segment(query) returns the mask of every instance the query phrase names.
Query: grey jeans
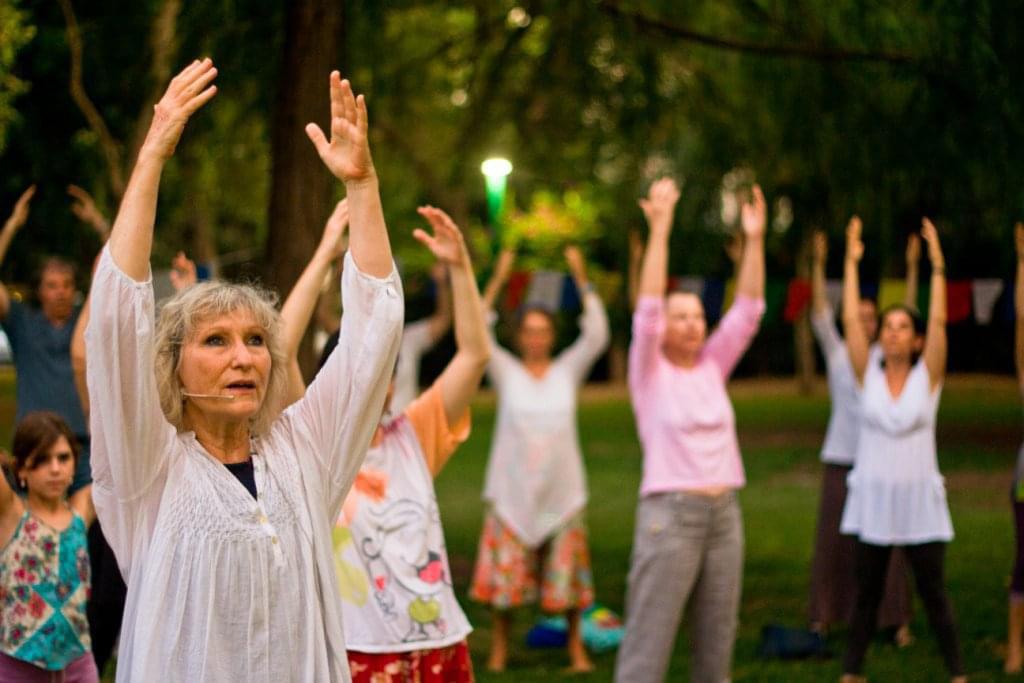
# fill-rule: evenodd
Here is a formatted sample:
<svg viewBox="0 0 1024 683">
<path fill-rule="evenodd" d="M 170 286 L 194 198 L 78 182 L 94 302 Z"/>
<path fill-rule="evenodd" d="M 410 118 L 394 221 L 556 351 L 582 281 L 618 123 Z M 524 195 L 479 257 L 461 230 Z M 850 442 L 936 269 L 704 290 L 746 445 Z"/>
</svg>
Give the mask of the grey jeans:
<svg viewBox="0 0 1024 683">
<path fill-rule="evenodd" d="M 714 498 L 681 492 L 651 494 L 639 499 L 626 601 L 626 631 L 617 657 L 615 679 L 619 683 L 658 683 L 665 678 L 679 626 L 686 608 L 691 632 L 691 681 L 699 683 L 721 683 L 729 681 L 740 599 L 744 543 L 741 511 L 735 493 L 729 492 Z"/>
</svg>

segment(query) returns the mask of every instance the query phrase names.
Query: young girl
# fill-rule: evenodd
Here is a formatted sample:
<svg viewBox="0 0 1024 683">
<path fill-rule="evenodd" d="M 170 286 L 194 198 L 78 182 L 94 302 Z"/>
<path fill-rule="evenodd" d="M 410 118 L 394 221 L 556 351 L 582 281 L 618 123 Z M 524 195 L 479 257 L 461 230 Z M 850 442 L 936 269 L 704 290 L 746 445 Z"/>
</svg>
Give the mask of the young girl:
<svg viewBox="0 0 1024 683">
<path fill-rule="evenodd" d="M 78 458 L 77 441 L 68 426 L 58 415 L 48 412 L 28 413 L 15 428 L 12 471 L 24 498 L 14 493 L 5 476 L 0 476 L 0 664 L 0 680 L 10 683 L 28 683 L 61 680 L 71 683 L 87 683 L 99 680 L 91 649 L 86 610 L 90 584 L 86 529 L 93 519 L 91 485 L 81 489 L 69 506 L 66 495 L 72 482 Z"/>
<path fill-rule="evenodd" d="M 396 367 L 382 417 L 333 532 L 334 562 L 339 584 L 348 660 L 354 683 L 397 683 L 414 680 L 423 683 L 467 683 L 474 679 L 466 639 L 471 628 L 454 595 L 433 479 L 470 431 L 469 404 L 478 387 L 489 357 L 489 344 L 471 263 L 460 230 L 442 210 L 427 206 L 418 211 L 433 226 L 433 235 L 418 229 L 413 235 L 428 247 L 450 274 L 454 299 L 457 352 L 435 383 L 392 418 L 392 405 L 402 372 Z M 327 222 L 320 245 L 282 307 L 282 338 L 291 374 L 287 404 L 301 399 L 305 390 L 297 360 L 299 344 L 313 313 L 320 287 L 334 260 L 343 252 L 348 213 L 343 200 Z"/>
</svg>

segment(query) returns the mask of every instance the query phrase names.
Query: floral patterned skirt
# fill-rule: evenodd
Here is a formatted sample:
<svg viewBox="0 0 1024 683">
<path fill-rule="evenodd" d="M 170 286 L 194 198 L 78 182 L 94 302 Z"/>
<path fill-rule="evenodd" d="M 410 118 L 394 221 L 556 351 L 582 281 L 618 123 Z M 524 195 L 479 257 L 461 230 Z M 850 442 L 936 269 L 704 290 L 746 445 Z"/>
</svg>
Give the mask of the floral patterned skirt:
<svg viewBox="0 0 1024 683">
<path fill-rule="evenodd" d="M 395 653 L 368 653 L 349 650 L 347 654 L 353 683 L 473 683 L 474 677 L 467 642 L 464 640 L 453 645 L 441 648 Z"/>
<path fill-rule="evenodd" d="M 490 511 L 484 521 L 470 595 L 472 600 L 490 605 L 498 609 L 507 609 L 537 602 L 539 592 L 541 609 L 550 613 L 559 613 L 571 609 L 586 609 L 594 600 L 593 582 L 586 530 L 582 512 L 573 517 L 552 537 L 536 548 L 527 548 L 518 537 Z"/>
</svg>

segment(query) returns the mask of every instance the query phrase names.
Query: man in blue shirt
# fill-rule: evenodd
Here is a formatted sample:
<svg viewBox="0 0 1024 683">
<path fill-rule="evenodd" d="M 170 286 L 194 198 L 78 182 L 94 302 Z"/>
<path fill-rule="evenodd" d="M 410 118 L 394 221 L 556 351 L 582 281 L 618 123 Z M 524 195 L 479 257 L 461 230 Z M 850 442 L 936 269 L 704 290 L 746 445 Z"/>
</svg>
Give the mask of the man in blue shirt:
<svg viewBox="0 0 1024 683">
<path fill-rule="evenodd" d="M 39 271 L 37 294 L 39 309 L 14 299 L 0 281 L 0 323 L 9 340 L 17 375 L 16 390 L 17 409 L 15 421 L 19 421 L 29 412 L 44 410 L 56 412 L 66 421 L 81 443 L 82 453 L 71 489 L 72 494 L 91 480 L 88 431 L 86 420 L 75 386 L 70 353 L 71 340 L 81 307 L 75 305 L 75 270 L 71 264 L 55 256 L 45 260 Z M 0 261 L 1 263 L 13 238 L 28 218 L 29 202 L 36 189 L 33 185 L 20 198 L 0 233 Z M 75 213 L 84 218 L 103 236 L 106 229 L 106 223 L 82 191 L 88 202 L 76 193 Z"/>
</svg>

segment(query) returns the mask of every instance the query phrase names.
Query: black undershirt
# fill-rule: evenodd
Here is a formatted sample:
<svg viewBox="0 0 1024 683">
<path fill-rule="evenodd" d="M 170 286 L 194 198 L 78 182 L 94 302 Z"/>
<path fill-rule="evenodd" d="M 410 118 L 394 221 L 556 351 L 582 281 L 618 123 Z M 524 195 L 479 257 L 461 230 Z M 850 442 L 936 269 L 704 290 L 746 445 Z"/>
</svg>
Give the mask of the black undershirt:
<svg viewBox="0 0 1024 683">
<path fill-rule="evenodd" d="M 225 466 L 251 494 L 254 499 L 257 499 L 257 491 L 255 479 L 254 466 L 251 458 L 243 462 L 230 464 L 225 464 Z"/>
</svg>

